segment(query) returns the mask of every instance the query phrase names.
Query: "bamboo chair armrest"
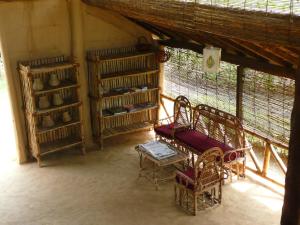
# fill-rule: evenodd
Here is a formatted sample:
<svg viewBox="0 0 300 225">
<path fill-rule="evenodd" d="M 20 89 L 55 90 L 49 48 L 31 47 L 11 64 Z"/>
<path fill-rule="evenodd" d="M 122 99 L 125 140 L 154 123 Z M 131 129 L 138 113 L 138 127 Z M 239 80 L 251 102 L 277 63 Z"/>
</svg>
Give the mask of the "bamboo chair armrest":
<svg viewBox="0 0 300 225">
<path fill-rule="evenodd" d="M 178 170 L 176 172 L 176 176 L 178 176 L 182 178 L 187 182 L 185 183 L 195 184 L 195 181 L 188 176 L 183 173 L 182 171 Z"/>
<path fill-rule="evenodd" d="M 165 124 L 169 124 L 173 122 L 174 120 L 174 116 L 169 116 L 171 117 L 166 117 L 162 119 L 158 120 L 156 120 L 154 125 L 157 126 Z M 163 123 L 166 121 L 167 121 L 167 123 Z"/>
</svg>

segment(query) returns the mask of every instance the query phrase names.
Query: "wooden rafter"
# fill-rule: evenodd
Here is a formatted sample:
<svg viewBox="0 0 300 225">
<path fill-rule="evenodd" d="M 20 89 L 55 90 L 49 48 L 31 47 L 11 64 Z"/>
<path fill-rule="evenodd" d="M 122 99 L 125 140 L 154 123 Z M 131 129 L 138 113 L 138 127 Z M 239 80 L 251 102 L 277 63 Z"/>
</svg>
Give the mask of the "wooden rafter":
<svg viewBox="0 0 300 225">
<path fill-rule="evenodd" d="M 231 39 L 232 41 L 254 53 L 270 61 L 271 63 L 283 66 L 290 66 L 290 63 L 289 63 L 276 55 L 272 54 L 271 52 L 267 51 L 258 45 L 248 42 L 241 40 Z"/>
</svg>

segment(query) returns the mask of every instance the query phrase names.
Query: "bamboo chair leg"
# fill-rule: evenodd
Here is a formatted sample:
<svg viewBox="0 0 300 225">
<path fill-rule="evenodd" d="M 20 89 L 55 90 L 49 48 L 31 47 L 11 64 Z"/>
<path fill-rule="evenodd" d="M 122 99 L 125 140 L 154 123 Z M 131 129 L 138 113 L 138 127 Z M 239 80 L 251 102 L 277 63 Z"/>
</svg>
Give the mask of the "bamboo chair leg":
<svg viewBox="0 0 300 225">
<path fill-rule="evenodd" d="M 195 192 L 194 194 L 194 216 L 196 216 L 197 210 L 197 196 Z"/>
<path fill-rule="evenodd" d="M 174 191 L 175 197 L 174 195 L 175 199 L 175 204 L 177 204 L 177 188 L 175 183 L 174 187 Z"/>
<path fill-rule="evenodd" d="M 85 155 L 86 153 L 85 147 L 82 147 L 81 149 L 82 155 Z"/>
<path fill-rule="evenodd" d="M 229 173 L 230 179 L 230 183 L 232 183 L 232 165 L 230 163 L 229 168 Z"/>
<path fill-rule="evenodd" d="M 240 165 L 237 161 L 236 166 L 237 181 L 238 180 L 240 179 L 240 168 L 239 170 Z"/>
<path fill-rule="evenodd" d="M 37 157 L 37 161 L 38 165 L 40 168 L 44 166 L 42 166 L 41 158 L 39 157 Z"/>
</svg>

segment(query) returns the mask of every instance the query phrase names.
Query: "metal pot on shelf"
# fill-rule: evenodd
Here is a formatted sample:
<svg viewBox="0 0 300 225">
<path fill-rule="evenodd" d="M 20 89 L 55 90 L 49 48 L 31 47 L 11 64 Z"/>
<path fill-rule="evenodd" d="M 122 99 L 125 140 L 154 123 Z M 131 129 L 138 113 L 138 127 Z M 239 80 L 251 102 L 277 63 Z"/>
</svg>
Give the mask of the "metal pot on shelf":
<svg viewBox="0 0 300 225">
<path fill-rule="evenodd" d="M 60 80 L 58 79 L 58 75 L 54 73 L 50 75 L 49 84 L 50 86 L 55 87 L 60 85 Z"/>
<path fill-rule="evenodd" d="M 39 91 L 43 90 L 44 86 L 42 81 L 41 78 L 35 78 L 33 82 L 33 90 L 35 91 Z"/>
<path fill-rule="evenodd" d="M 63 99 L 59 93 L 55 93 L 53 96 L 53 105 L 58 106 L 63 104 Z"/>
<path fill-rule="evenodd" d="M 41 96 L 40 95 L 38 104 L 40 109 L 45 109 L 49 107 L 50 105 L 50 103 L 48 99 L 48 96 Z"/>
</svg>

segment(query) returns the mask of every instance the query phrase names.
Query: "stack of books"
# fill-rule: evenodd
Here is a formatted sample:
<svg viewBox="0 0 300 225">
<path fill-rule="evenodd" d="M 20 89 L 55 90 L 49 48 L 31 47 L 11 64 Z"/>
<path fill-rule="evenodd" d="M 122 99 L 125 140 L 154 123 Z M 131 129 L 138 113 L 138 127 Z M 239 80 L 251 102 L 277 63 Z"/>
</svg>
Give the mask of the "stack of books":
<svg viewBox="0 0 300 225">
<path fill-rule="evenodd" d="M 142 144 L 138 147 L 140 147 L 142 151 L 144 151 L 152 156 L 157 159 L 160 160 L 164 159 L 177 155 L 177 152 L 168 146 L 168 145 L 158 141 L 152 141 L 145 144 Z"/>
</svg>

